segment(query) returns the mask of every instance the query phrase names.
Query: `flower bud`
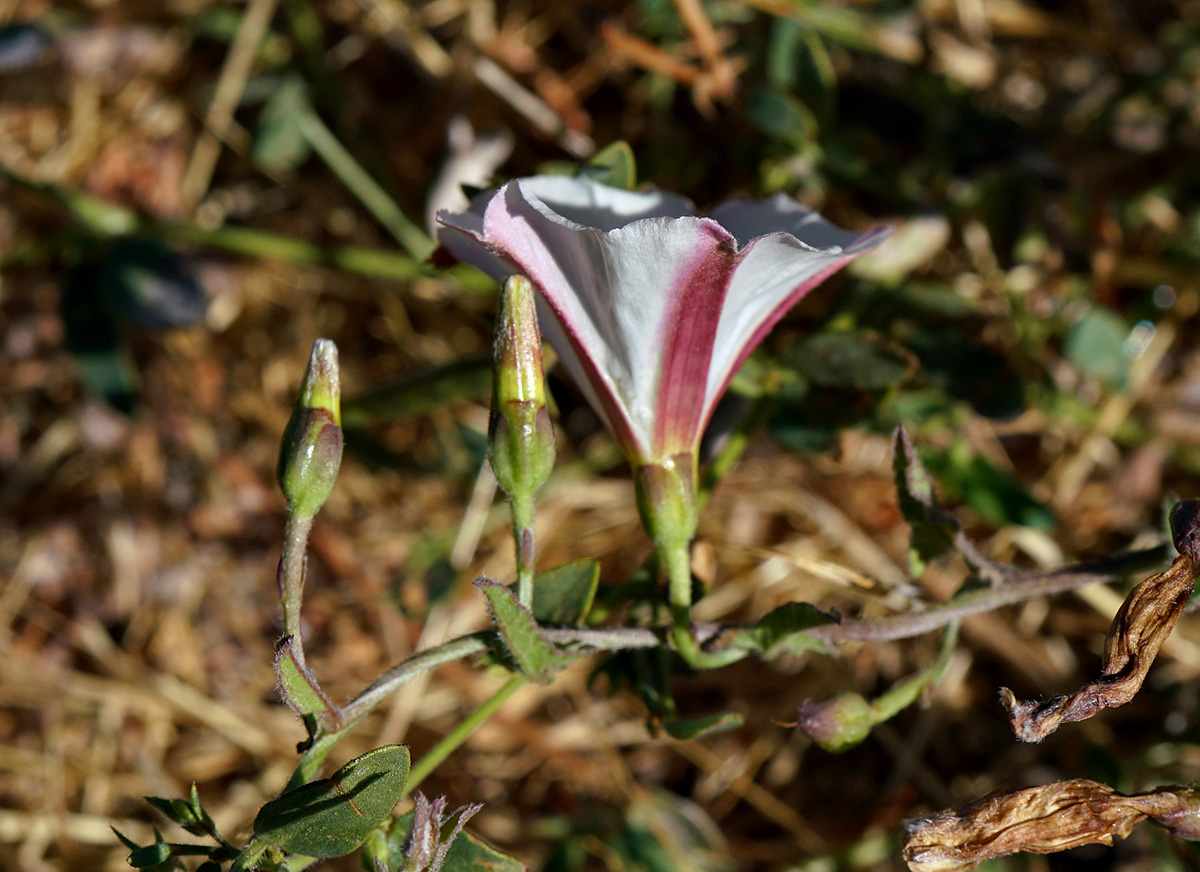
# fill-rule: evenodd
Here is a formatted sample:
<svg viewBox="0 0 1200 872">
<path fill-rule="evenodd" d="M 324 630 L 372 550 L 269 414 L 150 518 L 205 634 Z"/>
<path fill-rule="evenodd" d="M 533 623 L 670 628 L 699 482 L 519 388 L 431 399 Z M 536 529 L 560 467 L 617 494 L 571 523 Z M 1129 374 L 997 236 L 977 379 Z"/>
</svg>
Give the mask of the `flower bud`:
<svg viewBox="0 0 1200 872">
<path fill-rule="evenodd" d="M 312 517 L 323 505 L 333 488 L 341 462 L 343 439 L 340 423 L 340 391 L 337 350 L 332 340 L 318 339 L 314 344 L 299 396 L 283 435 L 277 471 L 278 481 L 288 503 L 289 512 L 299 516 Z"/>
<path fill-rule="evenodd" d="M 1173 542 L 1178 553 L 1188 556 L 1196 563 L 1200 563 L 1200 499 L 1186 499 L 1175 504 L 1170 511 L 1169 519 Z"/>
<path fill-rule="evenodd" d="M 844 693 L 822 701 L 804 701 L 799 707 L 796 727 L 805 733 L 822 749 L 834 753 L 845 751 L 866 739 L 875 721 L 873 708 L 865 698 L 855 693 Z"/>
<path fill-rule="evenodd" d="M 636 468 L 634 475 L 638 509 L 644 527 L 657 546 L 681 546 L 691 541 L 698 525 L 698 513 L 695 500 L 695 462 L 692 454 L 686 452 L 671 456 L 655 463 L 644 464 Z"/>
<path fill-rule="evenodd" d="M 494 375 L 492 408 L 489 424 L 489 457 L 498 483 L 510 496 L 519 495 L 529 499 L 544 484 L 552 469 L 555 457 L 555 440 L 547 406 L 540 337 L 537 319 L 534 287 L 527 277 L 516 275 L 507 279 L 501 291 L 493 360 Z"/>
</svg>

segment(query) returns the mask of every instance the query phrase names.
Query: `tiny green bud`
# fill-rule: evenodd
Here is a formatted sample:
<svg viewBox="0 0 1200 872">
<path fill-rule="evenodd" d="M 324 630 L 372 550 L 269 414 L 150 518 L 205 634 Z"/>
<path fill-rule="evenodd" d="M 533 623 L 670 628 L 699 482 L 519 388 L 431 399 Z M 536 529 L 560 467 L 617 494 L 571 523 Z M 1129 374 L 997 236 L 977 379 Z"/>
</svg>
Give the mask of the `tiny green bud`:
<svg viewBox="0 0 1200 872">
<path fill-rule="evenodd" d="M 494 374 L 492 407 L 489 425 L 489 456 L 498 484 L 511 496 L 518 495 L 530 499 L 548 478 L 555 460 L 555 439 L 547 407 L 541 348 L 541 338 L 537 320 L 534 287 L 528 278 L 519 275 L 508 278 L 501 291 L 494 346 L 493 363 Z"/>
<path fill-rule="evenodd" d="M 874 711 L 870 702 L 857 693 L 844 693 L 822 701 L 805 701 L 799 707 L 797 728 L 804 732 L 822 749 L 834 753 L 845 751 L 866 739 L 875 723 Z"/>
<path fill-rule="evenodd" d="M 341 462 L 343 439 L 340 423 L 340 392 L 337 349 L 331 340 L 318 339 L 314 344 L 299 396 L 283 435 L 277 473 L 280 486 L 287 500 L 289 511 L 298 516 L 313 517 L 325 502 L 333 488 Z"/>
<path fill-rule="evenodd" d="M 690 542 L 694 535 L 698 524 L 698 513 L 695 500 L 695 461 L 692 453 L 684 452 L 653 463 L 644 464 L 636 468 L 634 475 L 638 509 L 644 527 L 654 542 L 661 547 L 678 547 Z"/>
</svg>

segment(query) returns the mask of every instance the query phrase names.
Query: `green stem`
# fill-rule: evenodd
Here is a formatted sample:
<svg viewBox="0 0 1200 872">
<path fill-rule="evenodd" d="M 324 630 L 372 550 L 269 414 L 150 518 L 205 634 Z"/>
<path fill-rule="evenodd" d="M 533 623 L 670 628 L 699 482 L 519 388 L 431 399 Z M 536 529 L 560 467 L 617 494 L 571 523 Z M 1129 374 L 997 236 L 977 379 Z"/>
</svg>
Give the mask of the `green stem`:
<svg viewBox="0 0 1200 872">
<path fill-rule="evenodd" d="M 0 166 L 0 178 L 26 190 L 56 202 L 91 233 L 103 237 L 120 236 L 138 233 L 170 243 L 195 245 L 243 256 L 307 265 L 317 265 L 371 278 L 383 278 L 402 281 L 418 277 L 440 275 L 438 271 L 403 253 L 381 249 L 350 246 L 324 246 L 294 237 L 246 227 L 226 226 L 211 228 L 189 223 L 154 219 L 85 193 L 36 182 Z M 454 267 L 449 272 L 462 288 L 475 292 L 494 292 L 494 282 L 472 267 Z M 19 257 L 14 264 L 5 263 L 5 269 L 22 266 Z"/>
<path fill-rule="evenodd" d="M 955 621 L 947 625 L 939 649 L 939 653 L 931 665 L 898 684 L 871 703 L 872 724 L 878 724 L 887 721 L 916 701 L 925 688 L 938 682 L 948 667 L 956 646 L 958 636 L 959 622 Z"/>
<path fill-rule="evenodd" d="M 487 630 L 459 637 L 412 655 L 386 672 L 340 710 L 342 725 L 336 730 L 318 735 L 304 754 L 292 775 L 288 785 L 288 789 L 304 784 L 313 779 L 330 752 L 372 709 L 410 680 L 443 664 L 486 650 L 494 636 L 493 631 Z"/>
<path fill-rule="evenodd" d="M 461 659 L 487 650 L 495 635 L 493 630 L 484 630 L 458 637 L 431 648 L 415 653 L 383 674 L 342 709 L 343 715 L 350 719 L 358 719 L 413 678 L 446 663 Z"/>
<path fill-rule="evenodd" d="M 408 796 L 429 774 L 455 750 L 510 697 L 527 682 L 523 675 L 513 675 L 496 693 L 482 704 L 424 755 L 411 769 L 404 790 L 404 796 Z"/>
<path fill-rule="evenodd" d="M 1171 547 L 1165 544 L 1108 559 L 1052 571 L 1020 572 L 1005 581 L 1002 585 L 977 589 L 921 611 L 847 621 L 815 627 L 805 631 L 806 635 L 827 645 L 852 641 L 876 643 L 914 637 L 946 626 L 961 619 L 1034 598 L 1071 591 L 1089 584 L 1105 582 L 1130 574 L 1160 567 L 1171 558 Z"/>
<path fill-rule="evenodd" d="M 305 102 L 296 119 L 305 137 L 313 148 L 342 182 L 409 253 L 418 260 L 424 260 L 432 251 L 435 246 L 428 236 L 406 216 L 392 198 L 352 156 L 325 124 L 315 110 Z"/>
<path fill-rule="evenodd" d="M 287 518 L 278 574 L 279 593 L 284 619 L 284 635 L 292 639 L 292 649 L 301 665 L 305 664 L 301 626 L 301 614 L 307 543 L 313 522 L 313 516 L 298 515 L 289 511 Z"/>
<path fill-rule="evenodd" d="M 534 524 L 533 495 L 527 492 L 510 495 L 517 574 L 518 600 L 525 608 L 532 610 L 534 597 L 534 585 L 536 554 L 536 536 Z"/>
<path fill-rule="evenodd" d="M 213 228 L 178 222 L 148 220 L 137 228 L 148 234 L 168 242 L 192 244 L 250 257 L 299 264 L 323 266 L 373 278 L 385 278 L 403 281 L 430 274 L 431 270 L 406 254 L 388 250 L 349 246 L 322 246 L 302 239 L 256 229 L 229 225 Z"/>
<path fill-rule="evenodd" d="M 730 648 L 717 652 L 706 652 L 701 649 L 693 633 L 690 616 L 692 585 L 690 563 L 687 542 L 673 544 L 659 544 L 659 555 L 667 570 L 673 641 L 679 654 L 688 665 L 696 669 L 711 669 L 730 664 L 746 656 L 747 651 Z"/>
</svg>

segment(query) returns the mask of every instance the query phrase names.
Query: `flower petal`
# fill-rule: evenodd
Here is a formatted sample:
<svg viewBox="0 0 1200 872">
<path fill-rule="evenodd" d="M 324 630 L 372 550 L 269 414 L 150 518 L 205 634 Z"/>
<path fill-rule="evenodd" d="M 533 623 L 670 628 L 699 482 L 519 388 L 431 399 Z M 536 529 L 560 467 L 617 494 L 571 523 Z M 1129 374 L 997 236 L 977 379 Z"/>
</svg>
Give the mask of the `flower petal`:
<svg viewBox="0 0 1200 872">
<path fill-rule="evenodd" d="M 737 199 L 724 202 L 712 209 L 709 215 L 735 236 L 740 247 L 745 247 L 757 237 L 780 232 L 788 233 L 809 247 L 816 249 L 826 249 L 834 247 L 850 248 L 861 235 L 854 232 L 843 230 L 830 223 L 810 207 L 781 192 L 765 200 Z"/>
<path fill-rule="evenodd" d="M 676 213 L 686 201 L 663 194 L 635 194 L 578 180 L 538 178 L 508 184 L 489 204 L 483 223 L 484 237 L 538 285 L 557 321 L 544 330 L 595 407 L 603 411 L 618 439 L 641 459 L 652 457 L 662 371 L 670 326 L 668 315 L 674 311 L 691 276 L 721 250 L 731 250 L 734 240 L 710 219 L 662 216 L 662 212 Z M 689 376 L 703 386 L 708 367 L 700 367 Z M 679 348 L 688 334 L 677 331 L 670 347 Z M 553 206 L 540 198 L 539 192 L 553 198 Z M 586 220 L 595 226 L 581 226 L 575 219 Z M 556 335 L 570 343 L 555 342 Z"/>
<path fill-rule="evenodd" d="M 773 233 L 752 239 L 742 251 L 732 279 L 714 345 L 713 359 L 710 367 L 702 422 L 707 423 L 717 401 L 740 366 L 782 316 L 819 283 L 857 256 L 875 247 L 888 235 L 890 228 L 881 228 L 861 234 L 848 233 L 830 225 L 818 217 L 803 219 L 812 239 L 839 238 L 846 244 L 817 249 L 788 233 Z M 741 228 L 747 225 L 742 222 L 735 222 Z"/>
</svg>

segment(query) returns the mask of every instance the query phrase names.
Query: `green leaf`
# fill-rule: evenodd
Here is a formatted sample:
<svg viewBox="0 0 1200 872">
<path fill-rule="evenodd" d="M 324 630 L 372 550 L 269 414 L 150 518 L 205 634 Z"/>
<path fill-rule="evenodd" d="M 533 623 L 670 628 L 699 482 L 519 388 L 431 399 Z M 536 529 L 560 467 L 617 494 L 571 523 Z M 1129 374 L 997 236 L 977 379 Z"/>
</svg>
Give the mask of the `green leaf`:
<svg viewBox="0 0 1200 872">
<path fill-rule="evenodd" d="M 811 110 L 803 103 L 794 97 L 769 88 L 760 87 L 751 91 L 747 98 L 745 110 L 747 119 L 767 135 L 782 142 L 796 146 L 817 138 L 819 125 Z"/>
<path fill-rule="evenodd" d="M 788 352 L 786 359 L 814 384 L 827 387 L 845 388 L 862 391 L 882 391 L 905 380 L 916 370 L 916 359 L 902 348 L 868 331 L 841 331 L 829 330 L 809 337 Z"/>
<path fill-rule="evenodd" d="M 587 559 L 581 559 L 566 563 L 538 574 L 535 580 L 533 613 L 538 623 L 554 625 L 578 625 L 582 623 L 591 609 L 599 582 L 600 568 L 598 561 Z"/>
<path fill-rule="evenodd" d="M 468 832 L 463 831 L 456 837 L 445 858 L 440 872 L 525 872 L 527 867 L 514 858 L 495 849 Z M 405 859 L 405 848 L 413 823 L 413 815 L 411 811 L 395 819 L 386 830 L 386 849 L 376 846 L 376 855 L 385 861 L 387 870 L 399 870 Z M 375 868 L 368 865 L 364 856 L 363 865 L 364 872 L 376 872 Z"/>
<path fill-rule="evenodd" d="M 441 868 L 441 872 L 525 872 L 526 866 L 516 859 L 493 848 L 469 832 L 463 832 L 456 839 L 450 849 Z"/>
<path fill-rule="evenodd" d="M 373 750 L 349 762 L 329 778 L 309 783 L 287 792 L 263 806 L 254 822 L 254 839 L 261 844 L 277 847 L 287 852 L 318 858 L 328 858 L 344 855 L 358 847 L 374 829 L 384 821 L 401 797 L 408 776 L 410 761 L 408 747 L 399 745 L 388 745 Z"/>
<path fill-rule="evenodd" d="M 342 423 L 344 428 L 355 428 L 382 421 L 392 421 L 424 414 L 452 403 L 488 395 L 491 387 L 491 360 L 490 356 L 457 360 L 439 367 L 422 370 L 376 386 L 357 396 L 342 401 Z"/>
<path fill-rule="evenodd" d="M 905 429 L 898 426 L 893 438 L 893 466 L 900 510 L 912 529 L 909 550 L 910 573 L 917 577 L 923 572 L 929 561 L 943 554 L 953 546 L 958 530 L 958 524 L 938 503 L 932 479 L 916 451 Z"/>
<path fill-rule="evenodd" d="M 487 598 L 489 611 L 499 634 L 520 672 L 532 680 L 543 683 L 547 682 L 553 674 L 576 658 L 558 652 L 542 635 L 533 615 L 517 601 L 515 594 L 507 587 L 491 579 L 480 578 L 474 584 Z"/>
<path fill-rule="evenodd" d="M 1128 326 L 1122 318 L 1112 311 L 1102 306 L 1096 305 L 1072 328 L 1064 343 L 1064 356 L 1083 373 L 1115 386 L 1123 385 L 1129 362 L 1124 353 L 1124 344 L 1129 332 Z"/>
<path fill-rule="evenodd" d="M 742 715 L 734 712 L 723 712 L 705 716 L 667 721 L 663 723 L 663 727 L 672 738 L 683 740 L 694 739 L 734 729 L 742 725 L 744 721 Z"/>
<path fill-rule="evenodd" d="M 337 721 L 337 713 L 332 703 L 322 690 L 314 674 L 296 658 L 292 640 L 289 636 L 282 644 L 276 656 L 274 666 L 280 693 L 287 705 L 299 715 L 324 715 L 331 720 Z"/>
<path fill-rule="evenodd" d="M 160 842 L 155 844 L 139 848 L 131 852 L 127 860 L 130 866 L 141 869 L 162 865 L 172 858 L 172 851 L 170 845 Z"/>
<path fill-rule="evenodd" d="M 587 177 L 599 183 L 632 191 L 637 185 L 636 159 L 630 146 L 626 141 L 618 140 L 608 145 L 599 151 L 580 167 L 577 175 Z"/>
<path fill-rule="evenodd" d="M 796 654 L 812 651 L 822 651 L 827 649 L 823 643 L 807 635 L 804 631 L 816 627 L 838 622 L 839 618 L 808 603 L 789 602 L 771 611 L 751 627 L 743 630 L 731 641 L 731 646 L 756 652 L 768 660 L 784 652 Z"/>
<path fill-rule="evenodd" d="M 889 237 L 887 245 L 869 252 L 851 263 L 848 271 L 853 275 L 892 285 L 899 285 L 909 274 L 930 262 L 935 256 L 946 248 L 951 236 L 951 227 L 948 219 L 940 215 L 914 216 L 902 222 Z M 961 297 L 955 297 L 956 303 L 965 303 Z"/>
<path fill-rule="evenodd" d="M 298 120 L 301 111 L 308 103 L 303 80 L 296 76 L 289 76 L 282 81 L 267 100 L 259 115 L 257 131 L 253 144 L 252 157 L 256 166 L 270 174 L 295 169 L 307 159 L 311 150 L 310 144 Z"/>
</svg>

